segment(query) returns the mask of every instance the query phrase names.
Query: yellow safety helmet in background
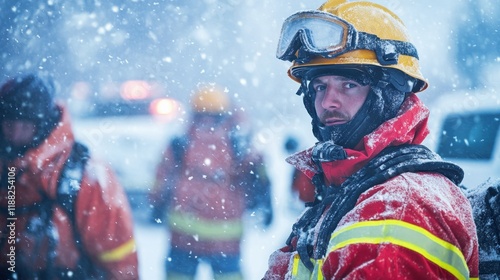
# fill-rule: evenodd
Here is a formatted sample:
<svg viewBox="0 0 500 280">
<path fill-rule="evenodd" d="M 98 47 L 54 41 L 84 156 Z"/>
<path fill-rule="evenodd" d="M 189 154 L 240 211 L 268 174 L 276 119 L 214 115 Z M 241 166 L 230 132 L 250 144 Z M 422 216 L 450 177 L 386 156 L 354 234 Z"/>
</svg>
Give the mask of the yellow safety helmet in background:
<svg viewBox="0 0 500 280">
<path fill-rule="evenodd" d="M 383 6 L 374 3 L 362 1 L 348 2 L 344 0 L 330 0 L 321 5 L 317 11 L 304 11 L 291 16 L 284 22 L 277 55 L 280 59 L 292 61 L 292 65 L 288 71 L 289 76 L 294 80 L 300 83 L 309 70 L 322 67 L 336 66 L 349 68 L 358 65 L 373 66 L 388 69 L 395 69 L 403 73 L 389 70 L 387 75 L 399 76 L 395 78 L 412 84 L 408 87 L 410 92 L 418 92 L 424 90 L 428 85 L 420 71 L 418 57 L 415 47 L 411 44 L 406 28 L 400 18 Z M 381 63 L 385 51 L 393 58 L 393 63 Z M 330 48 L 321 48 L 326 44 L 334 44 L 338 41 L 338 45 Z M 406 80 L 402 73 L 409 76 Z M 373 40 L 376 44 L 371 44 Z"/>
<path fill-rule="evenodd" d="M 191 100 L 192 108 L 194 112 L 203 113 L 207 113 L 218 114 L 229 111 L 230 100 L 224 90 L 214 85 L 202 85 L 194 95 Z"/>
</svg>

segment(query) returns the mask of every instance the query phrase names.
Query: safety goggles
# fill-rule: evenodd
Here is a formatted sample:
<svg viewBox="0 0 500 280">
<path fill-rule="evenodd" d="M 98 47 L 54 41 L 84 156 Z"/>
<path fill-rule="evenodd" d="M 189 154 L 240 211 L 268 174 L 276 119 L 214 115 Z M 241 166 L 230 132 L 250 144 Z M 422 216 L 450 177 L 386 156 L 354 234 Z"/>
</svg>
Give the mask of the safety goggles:
<svg viewBox="0 0 500 280">
<path fill-rule="evenodd" d="M 315 10 L 310 11 L 303 11 L 293 14 L 284 21 L 278 45 L 277 54 L 277 58 L 288 61 L 299 61 L 302 59 L 310 59 L 311 55 L 318 55 L 327 58 L 333 58 L 350 51 L 361 49 L 371 50 L 375 52 L 378 60 L 381 65 L 386 65 L 397 64 L 399 55 L 406 55 L 418 58 L 417 50 L 411 43 L 402 41 L 381 39 L 373 34 L 357 31 L 353 25 L 342 19 L 329 13 Z"/>
</svg>

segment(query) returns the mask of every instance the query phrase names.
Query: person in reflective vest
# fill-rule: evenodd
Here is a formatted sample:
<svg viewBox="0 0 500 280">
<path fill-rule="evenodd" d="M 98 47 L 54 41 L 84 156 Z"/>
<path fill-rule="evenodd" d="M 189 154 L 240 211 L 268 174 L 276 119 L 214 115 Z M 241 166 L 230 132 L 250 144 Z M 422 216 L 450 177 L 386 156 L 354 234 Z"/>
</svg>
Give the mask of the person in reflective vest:
<svg viewBox="0 0 500 280">
<path fill-rule="evenodd" d="M 393 12 L 378 4 L 362 1 L 328 0 L 317 10 L 296 12 L 284 21 L 277 51 L 277 58 L 293 63 L 287 74 L 301 85 L 297 94 L 302 96 L 305 107 L 312 120 L 312 131 L 318 142 L 312 147 L 289 157 L 287 161 L 302 171 L 315 184 L 315 201 L 309 205 L 294 225 L 285 246 L 272 254 L 269 260 L 269 267 L 263 279 L 478 279 L 478 243 L 471 205 L 458 186 L 463 177 L 462 168 L 445 161 L 421 144 L 428 134 L 428 110 L 416 94 L 429 86 L 419 70 L 419 58 L 415 47 L 410 41 L 404 24 Z"/>
<path fill-rule="evenodd" d="M 222 89 L 214 85 L 202 85 L 195 93 L 191 100 L 192 113 L 186 131 L 169 142 L 158 164 L 155 184 L 150 195 L 150 200 L 155 209 L 160 209 L 155 215 L 158 222 L 166 221 L 170 235 L 168 257 L 166 261 L 167 279 L 195 279 L 198 266 L 202 262 L 209 264 L 215 279 L 237 280 L 243 278 L 240 265 L 241 255 L 241 243 L 244 232 L 243 216 L 249 208 L 256 214 L 252 217 L 261 217 L 260 221 L 266 228 L 272 221 L 272 214 L 270 185 L 263 156 L 256 150 L 247 138 L 246 125 L 241 119 L 239 111 L 234 109 L 229 95 Z"/>
</svg>

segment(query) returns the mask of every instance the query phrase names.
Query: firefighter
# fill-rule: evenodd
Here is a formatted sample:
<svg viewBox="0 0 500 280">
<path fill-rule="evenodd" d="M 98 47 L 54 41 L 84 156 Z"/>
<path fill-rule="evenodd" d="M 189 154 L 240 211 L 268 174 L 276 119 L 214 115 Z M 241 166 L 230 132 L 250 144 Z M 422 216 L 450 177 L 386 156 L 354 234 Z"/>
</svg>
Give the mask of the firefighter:
<svg viewBox="0 0 500 280">
<path fill-rule="evenodd" d="M 170 248 L 166 264 L 167 279 L 195 279 L 196 271 L 200 261 L 210 265 L 215 279 L 243 279 L 240 266 L 241 252 L 241 241 L 244 229 L 243 218 L 246 211 L 250 209 L 261 214 L 263 226 L 269 226 L 272 221 L 272 213 L 270 185 L 263 156 L 250 145 L 248 135 L 242 131 L 246 125 L 241 122 L 240 112 L 234 110 L 229 97 L 226 92 L 214 85 L 201 85 L 191 99 L 192 114 L 187 128 L 183 135 L 174 138 L 168 145 L 160 160 L 157 170 L 156 182 L 150 197 L 152 205 L 161 211 L 156 211 L 157 221 L 161 221 L 164 209 L 170 234 Z"/>
<path fill-rule="evenodd" d="M 296 12 L 284 21 L 278 45 L 277 58 L 292 63 L 288 75 L 301 85 L 297 94 L 302 95 L 305 108 L 312 119 L 312 131 L 318 142 L 312 147 L 289 157 L 287 161 L 301 170 L 314 183 L 316 190 L 315 200 L 293 226 L 292 232 L 284 247 L 272 254 L 264 279 L 466 279 L 478 277 L 478 242 L 470 203 L 457 186 L 463 178 L 463 172 L 458 166 L 445 161 L 421 144 L 428 133 L 427 122 L 430 113 L 416 94 L 429 86 L 419 70 L 419 59 L 416 48 L 410 41 L 404 24 L 393 12 L 378 4 L 362 1 L 328 0 L 316 10 Z"/>
<path fill-rule="evenodd" d="M 137 255 L 130 209 L 124 192 L 110 168 L 93 159 L 86 147 L 76 141 L 72 132 L 69 114 L 64 106 L 55 101 L 55 89 L 52 81 L 35 74 L 26 74 L 9 79 L 0 89 L 0 176 L 1 183 L 0 242 L 0 273 L 1 279 L 139 279 Z M 5 227 L 14 222 L 14 228 Z"/>
</svg>

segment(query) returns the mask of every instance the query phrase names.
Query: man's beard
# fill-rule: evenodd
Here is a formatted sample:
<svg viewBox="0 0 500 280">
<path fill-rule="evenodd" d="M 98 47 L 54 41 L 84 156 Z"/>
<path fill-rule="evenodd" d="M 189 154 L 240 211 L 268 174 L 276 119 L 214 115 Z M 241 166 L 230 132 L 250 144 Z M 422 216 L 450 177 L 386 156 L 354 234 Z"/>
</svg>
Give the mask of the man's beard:
<svg viewBox="0 0 500 280">
<path fill-rule="evenodd" d="M 328 119 L 334 118 L 335 119 L 340 121 L 341 120 L 347 122 L 349 122 L 352 118 L 352 117 L 345 113 L 337 110 L 325 110 L 319 118 L 321 123 L 326 123 Z"/>
</svg>

